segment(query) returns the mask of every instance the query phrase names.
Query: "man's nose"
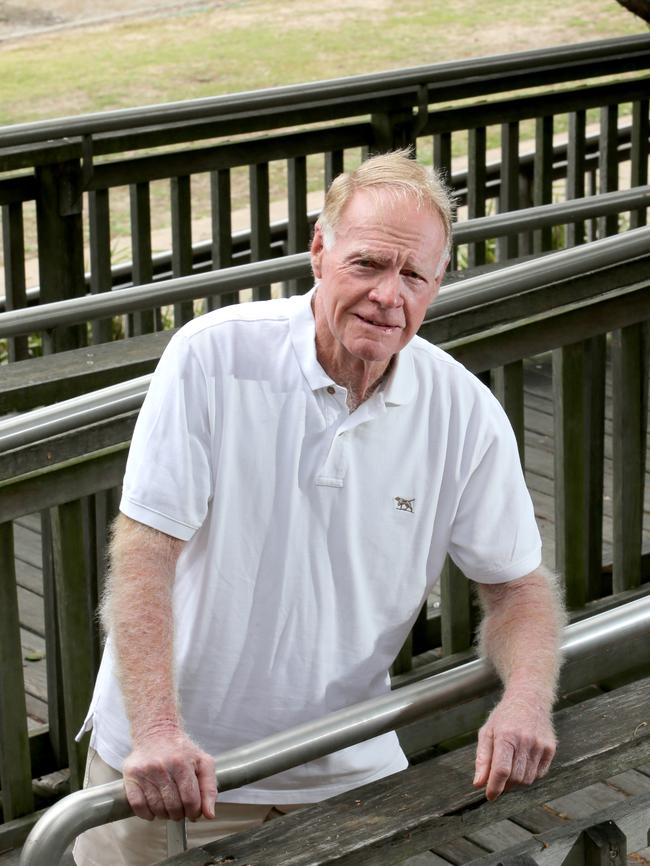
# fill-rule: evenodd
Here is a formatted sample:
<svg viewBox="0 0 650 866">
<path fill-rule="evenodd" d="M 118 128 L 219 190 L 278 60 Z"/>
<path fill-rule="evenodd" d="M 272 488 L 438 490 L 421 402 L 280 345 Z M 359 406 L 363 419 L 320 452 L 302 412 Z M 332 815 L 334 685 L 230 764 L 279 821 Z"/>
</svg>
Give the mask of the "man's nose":
<svg viewBox="0 0 650 866">
<path fill-rule="evenodd" d="M 403 302 L 401 290 L 401 279 L 399 273 L 384 271 L 377 279 L 368 295 L 369 299 L 383 307 L 397 307 L 401 306 Z"/>
</svg>

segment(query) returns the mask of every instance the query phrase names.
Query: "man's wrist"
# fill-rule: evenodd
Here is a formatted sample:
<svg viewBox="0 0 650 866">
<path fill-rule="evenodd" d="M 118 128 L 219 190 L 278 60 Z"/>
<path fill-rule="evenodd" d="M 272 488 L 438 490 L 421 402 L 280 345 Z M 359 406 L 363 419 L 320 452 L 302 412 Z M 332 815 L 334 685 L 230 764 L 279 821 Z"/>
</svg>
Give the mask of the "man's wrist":
<svg viewBox="0 0 650 866">
<path fill-rule="evenodd" d="M 182 726 L 177 718 L 169 718 L 167 719 L 159 719 L 150 723 L 139 725 L 132 730 L 132 738 L 134 746 L 139 746 L 150 740 L 161 736 L 168 737 L 176 737 L 185 733 Z"/>
</svg>

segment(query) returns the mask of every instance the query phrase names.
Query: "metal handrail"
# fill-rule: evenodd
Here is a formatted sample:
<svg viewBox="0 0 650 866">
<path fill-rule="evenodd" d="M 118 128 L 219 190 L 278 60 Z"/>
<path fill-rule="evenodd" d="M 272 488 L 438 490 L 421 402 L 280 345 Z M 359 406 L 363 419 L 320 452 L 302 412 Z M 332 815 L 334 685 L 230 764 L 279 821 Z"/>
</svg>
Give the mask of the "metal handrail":
<svg viewBox="0 0 650 866">
<path fill-rule="evenodd" d="M 152 373 L 125 382 L 119 383 L 50 405 L 8 418 L 0 422 L 0 453 L 57 435 L 125 413 L 139 409 L 146 396 Z"/>
<path fill-rule="evenodd" d="M 0 314 L 0 338 L 28 334 L 34 331 L 81 323 L 91 319 L 117 315 L 209 295 L 219 295 L 273 282 L 278 282 L 307 277 L 311 273 L 309 253 L 300 253 L 281 258 L 260 261 L 209 272 L 48 303 Z M 460 285 L 443 286 L 438 299 L 429 309 L 427 318 L 441 314 L 441 304 L 445 313 L 453 292 L 455 310 L 465 302 L 478 303 L 475 296 L 484 295 L 486 300 L 495 300 L 518 290 L 523 290 L 572 277 L 586 270 L 594 270 L 647 254 L 650 247 L 650 227 L 641 227 L 575 247 L 551 253 L 541 258 L 501 268 L 497 271 L 465 279 Z M 519 224 L 516 211 L 508 215 L 519 229 L 526 227 L 526 215 Z"/>
<path fill-rule="evenodd" d="M 330 104 L 334 101 L 372 97 L 376 99 L 412 91 L 418 94 L 419 88 L 485 78 L 492 83 L 518 72 L 532 73 L 537 69 L 546 71 L 555 64 L 572 71 L 589 62 L 623 59 L 629 61 L 635 52 L 643 57 L 650 49 L 650 37 L 641 33 L 635 36 L 595 41 L 471 59 L 458 62 L 447 62 L 392 71 L 319 81 L 254 91 L 67 117 L 9 126 L 0 131 L 0 147 L 5 148 L 58 139 L 137 129 L 144 130 L 149 127 L 219 117 L 232 119 L 242 115 L 251 115 Z"/>
<path fill-rule="evenodd" d="M 461 283 L 443 287 L 437 300 L 427 311 L 425 322 L 461 312 L 465 309 L 501 299 L 516 293 L 531 290 L 575 275 L 646 255 L 650 249 L 650 227 L 645 227 L 563 251 L 467 279 Z M 0 453 L 140 408 L 152 377 L 148 374 L 129 381 L 112 385 L 48 406 L 29 411 L 0 421 Z M 64 315 L 70 315 L 69 308 L 94 302 L 98 296 L 82 299 L 72 299 L 45 305 L 19 313 L 38 320 L 38 310 L 51 323 L 61 323 L 51 309 L 62 310 Z M 235 271 L 255 272 L 261 276 L 266 261 L 214 273 L 213 278 L 222 278 L 222 291 L 229 291 L 230 279 Z M 139 293 L 149 295 L 153 285 L 107 293 L 107 300 L 118 294 Z M 15 313 L 0 314 L 0 336 L 6 333 L 3 329 L 5 317 L 16 319 Z M 177 286 L 190 279 L 194 288 L 198 276 L 169 281 Z M 243 276 L 235 274 L 234 278 L 240 285 Z M 176 287 L 173 299 L 180 297 Z M 290 258 L 300 259 L 303 255 Z"/>
<path fill-rule="evenodd" d="M 245 746 L 225 752 L 216 758 L 218 788 L 221 792 L 243 786 L 402 726 L 455 704 L 462 703 L 491 691 L 498 683 L 496 675 L 486 660 L 478 659 L 381 697 L 368 700 Z M 565 629 L 562 650 L 566 664 L 594 661 L 601 676 L 610 676 L 626 668 L 630 658 L 634 658 L 637 666 L 650 663 L 650 597 L 645 597 L 570 625 Z M 20 866 L 51 866 L 58 863 L 71 840 L 85 830 L 133 815 L 121 780 L 68 795 L 48 810 L 31 832 L 21 853 Z M 625 641 L 625 653 L 615 652 L 623 637 Z"/>
</svg>

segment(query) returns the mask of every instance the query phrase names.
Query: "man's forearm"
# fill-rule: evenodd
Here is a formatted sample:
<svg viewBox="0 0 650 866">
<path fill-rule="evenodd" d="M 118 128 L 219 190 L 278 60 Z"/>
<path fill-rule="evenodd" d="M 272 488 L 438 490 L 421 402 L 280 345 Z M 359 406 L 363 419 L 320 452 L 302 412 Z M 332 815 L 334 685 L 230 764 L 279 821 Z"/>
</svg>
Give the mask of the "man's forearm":
<svg viewBox="0 0 650 866">
<path fill-rule="evenodd" d="M 179 730 L 181 726 L 174 680 L 173 653 L 173 623 L 171 599 L 176 563 L 184 542 L 120 515 L 115 523 L 110 552 L 110 570 L 108 588 L 102 610 L 104 626 L 111 631 L 119 677 L 134 744 L 157 730 Z"/>
<path fill-rule="evenodd" d="M 183 818 L 214 817 L 216 786 L 213 758 L 197 746 L 183 730 L 174 678 L 172 591 L 177 561 L 183 546 L 183 542 L 120 515 L 116 521 L 111 547 L 111 572 L 102 614 L 105 626 L 111 631 L 120 682 L 134 747 L 122 766 L 126 793 L 135 815 L 150 820 L 156 817 L 175 820 Z"/>
<path fill-rule="evenodd" d="M 525 577 L 507 584 L 483 585 L 479 590 L 484 616 L 480 636 L 480 651 L 491 660 L 505 685 L 507 693 L 513 690 L 519 693 L 534 694 L 542 705 L 551 708 L 555 697 L 560 663 L 560 647 L 565 616 L 560 592 L 554 575 L 541 567 Z"/>
<path fill-rule="evenodd" d="M 504 695 L 479 732 L 474 783 L 477 787 L 485 786 L 487 799 L 494 800 L 512 785 L 524 783 L 529 784 L 546 774 L 555 753 L 556 743 L 551 714 L 559 674 L 560 644 L 564 617 L 562 601 L 553 575 L 541 568 L 522 578 L 505 584 L 483 585 L 479 591 L 485 614 L 481 631 L 481 649 L 492 661 L 505 685 Z"/>
</svg>

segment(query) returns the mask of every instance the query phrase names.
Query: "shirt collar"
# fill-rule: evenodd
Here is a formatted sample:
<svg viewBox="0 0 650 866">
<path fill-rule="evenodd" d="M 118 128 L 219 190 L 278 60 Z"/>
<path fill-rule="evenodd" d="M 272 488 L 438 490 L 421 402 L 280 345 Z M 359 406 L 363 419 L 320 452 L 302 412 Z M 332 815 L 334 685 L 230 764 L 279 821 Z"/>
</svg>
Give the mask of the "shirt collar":
<svg viewBox="0 0 650 866">
<path fill-rule="evenodd" d="M 336 384 L 321 366 L 316 356 L 315 323 L 312 308 L 312 299 L 316 288 L 312 288 L 309 292 L 293 299 L 295 304 L 290 319 L 290 328 L 293 347 L 303 374 L 311 389 L 315 391 L 321 388 Z M 414 399 L 416 392 L 416 380 L 412 349 L 410 344 L 402 349 L 394 360 L 392 369 L 383 391 L 385 405 L 403 405 Z"/>
</svg>

